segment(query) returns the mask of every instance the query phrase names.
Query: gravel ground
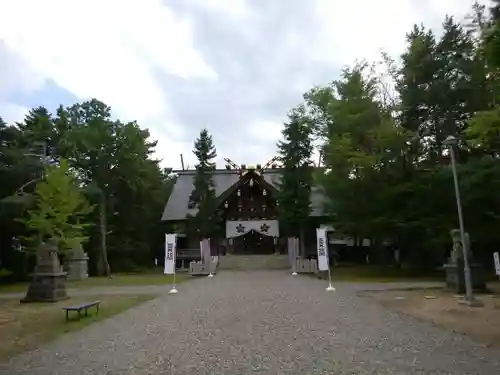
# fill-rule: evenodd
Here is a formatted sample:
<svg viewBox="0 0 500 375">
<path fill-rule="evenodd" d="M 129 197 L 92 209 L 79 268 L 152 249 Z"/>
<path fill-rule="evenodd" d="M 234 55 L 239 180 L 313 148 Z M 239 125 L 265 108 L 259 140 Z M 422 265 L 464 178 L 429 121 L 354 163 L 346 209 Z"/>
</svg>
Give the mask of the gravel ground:
<svg viewBox="0 0 500 375">
<path fill-rule="evenodd" d="M 117 375 L 125 374 L 158 375 L 205 374 L 230 375 L 259 374 L 357 374 L 482 374 L 489 375 L 500 374 L 500 352 L 475 343 L 466 337 L 384 309 L 371 300 L 358 297 L 355 292 L 361 288 L 380 289 L 380 285 L 339 284 L 335 293 L 325 292 L 325 282 L 304 276 L 294 277 L 281 271 L 248 273 L 242 272 L 231 273 L 226 271 L 211 279 L 205 278 L 179 285 L 178 295 L 164 295 L 115 317 L 70 334 L 43 348 L 20 356 L 0 366 L 0 374 L 61 375 L 84 374 Z"/>
</svg>

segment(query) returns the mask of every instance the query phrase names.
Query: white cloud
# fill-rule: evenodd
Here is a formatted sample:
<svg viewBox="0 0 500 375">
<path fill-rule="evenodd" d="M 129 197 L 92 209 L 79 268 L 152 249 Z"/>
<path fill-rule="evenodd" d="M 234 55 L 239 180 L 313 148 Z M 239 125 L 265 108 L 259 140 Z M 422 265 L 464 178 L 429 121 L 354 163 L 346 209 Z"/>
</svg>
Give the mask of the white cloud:
<svg viewBox="0 0 500 375">
<path fill-rule="evenodd" d="M 21 56 L 14 51 L 8 50 L 0 37 L 0 101 L 13 92 L 29 92 L 41 88 L 44 83 L 44 78 L 33 69 L 30 64 L 25 61 Z"/>
<path fill-rule="evenodd" d="M 372 61 L 380 58 L 380 52 L 384 51 L 396 58 L 402 53 L 405 47 L 406 34 L 410 31 L 413 25 L 422 23 L 436 31 L 441 30 L 441 25 L 446 15 L 454 16 L 459 21 L 463 20 L 465 16 L 471 13 L 474 0 L 441 0 L 437 1 L 425 0 L 402 0 L 398 1 L 388 0 L 369 1 L 371 0 L 339 2 L 328 0 L 315 0 L 315 6 L 318 17 L 319 27 L 318 39 L 313 42 L 313 49 L 316 57 L 344 65 L 351 64 L 357 59 L 365 58 Z M 491 4 L 490 0 L 478 0 L 480 4 Z"/>
<path fill-rule="evenodd" d="M 410 1 L 381 0 L 377 1 L 351 1 L 339 2 L 327 0 L 316 0 L 315 5 L 319 23 L 319 31 L 318 40 L 314 44 L 316 55 L 321 58 L 343 65 L 351 64 L 357 59 L 365 58 L 373 61 L 380 57 L 380 51 L 384 50 L 392 55 L 400 52 L 404 46 L 405 35 L 414 23 L 419 21 L 415 8 Z"/>
<path fill-rule="evenodd" d="M 156 75 L 160 71 L 186 79 L 217 79 L 217 74 L 204 61 L 202 57 L 193 47 L 192 28 L 188 20 L 175 14 L 158 0 L 122 1 L 111 0 L 101 1 L 94 0 L 78 1 L 52 0 L 21 0 L 14 2 L 1 2 L 0 7 L 0 36 L 9 51 L 18 55 L 26 66 L 16 71 L 22 75 L 29 69 L 45 79 L 51 79 L 58 85 L 82 99 L 96 97 L 112 106 L 115 113 L 127 120 L 136 119 L 144 126 L 151 127 L 153 136 L 161 138 L 161 133 L 156 130 L 166 125 L 171 136 L 180 136 L 183 128 L 178 124 L 165 96 L 163 88 Z M 25 87 L 28 92 L 38 86 Z M 163 143 L 170 142 L 167 138 L 159 140 Z M 159 149 L 159 155 L 167 156 Z"/>
<path fill-rule="evenodd" d="M 428 12 L 438 17 L 441 21 L 447 15 L 453 15 L 459 19 L 461 19 L 465 16 L 471 11 L 473 4 L 476 0 L 446 0 L 432 1 L 428 0 L 425 4 Z M 491 4 L 491 1 L 487 0 L 479 0 L 478 3 L 480 4 L 487 5 Z"/>
<path fill-rule="evenodd" d="M 28 63 L 13 51 L 8 51 L 0 38 L 0 115 L 5 122 L 10 123 L 22 120 L 29 109 L 21 105 L 9 101 L 8 98 L 12 95 L 16 93 L 30 92 L 41 88 L 44 83 L 44 78 L 30 67 Z"/>
<path fill-rule="evenodd" d="M 307 90 L 311 85 L 332 80 L 337 69 L 360 58 L 379 59 L 381 49 L 397 57 L 405 46 L 405 35 L 415 23 L 424 22 L 427 26 L 438 27 L 447 12 L 462 17 L 472 7 L 472 0 L 379 0 L 337 1 L 327 0 L 299 1 L 283 0 L 279 3 L 257 2 L 249 0 L 186 0 L 181 2 L 156 0 L 17 0 L 0 1 L 0 114 L 16 118 L 25 108 L 8 102 L 13 92 L 29 93 L 40 89 L 48 78 L 80 99 L 96 97 L 112 106 L 115 113 L 125 120 L 137 119 L 141 125 L 150 128 L 153 138 L 159 140 L 157 154 L 165 159 L 164 164 L 180 167 L 179 154 L 184 153 L 186 163 L 193 164 L 192 142 L 185 143 L 185 136 L 202 127 L 211 110 L 221 120 L 210 119 L 215 143 L 221 142 L 220 157 L 230 156 L 242 163 L 259 163 L 275 154 L 274 144 L 280 137 L 277 119 L 285 119 L 289 104 L 295 99 L 278 100 L 288 91 Z M 227 114 L 217 108 L 223 108 L 227 112 L 241 111 L 237 116 L 243 123 L 222 124 Z M 161 75 L 177 76 L 184 87 L 165 86 Z M 256 106 L 268 106 L 254 97 L 274 98 L 268 108 L 256 114 Z M 318 76 L 315 70 L 324 69 L 326 63 L 332 69 Z M 219 62 L 217 71 L 210 65 L 215 59 Z M 258 66 L 249 72 L 249 63 Z M 280 33 L 279 39 L 267 33 Z M 180 104 L 189 109 L 180 112 Z M 270 39 L 278 44 L 269 47 Z M 223 139 L 239 136 L 240 140 Z M 179 81 L 171 80 L 170 85 L 176 85 Z M 223 130 L 216 131 L 218 122 Z M 172 95 L 182 96 L 174 101 Z M 287 29 L 272 28 L 281 25 Z"/>
<path fill-rule="evenodd" d="M 0 102 L 0 113 L 4 121 L 9 124 L 20 121 L 22 121 L 25 115 L 29 110 L 29 109 L 23 106 L 12 103 L 5 102 L 5 103 Z"/>
<path fill-rule="evenodd" d="M 257 141 L 269 141 L 269 139 L 275 139 L 280 137 L 283 126 L 281 123 L 273 121 L 264 121 L 251 124 L 249 128 L 249 134 Z"/>
<path fill-rule="evenodd" d="M 227 17 L 239 19 L 245 18 L 251 14 L 249 7 L 246 0 L 212 0 L 208 1 L 204 0 L 186 0 L 187 3 L 189 3 L 206 11 L 218 13 L 222 16 Z"/>
</svg>

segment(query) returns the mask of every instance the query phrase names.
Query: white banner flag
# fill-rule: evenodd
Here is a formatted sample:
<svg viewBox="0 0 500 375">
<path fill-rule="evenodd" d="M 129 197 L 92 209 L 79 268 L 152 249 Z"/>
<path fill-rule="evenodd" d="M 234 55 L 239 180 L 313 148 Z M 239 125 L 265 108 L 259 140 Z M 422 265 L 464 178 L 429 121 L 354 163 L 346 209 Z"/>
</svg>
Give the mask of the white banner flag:
<svg viewBox="0 0 500 375">
<path fill-rule="evenodd" d="M 209 264 L 211 259 L 211 254 L 210 239 L 205 239 L 201 241 L 200 240 L 201 260 L 203 264 Z"/>
<path fill-rule="evenodd" d="M 500 257 L 498 252 L 494 252 L 493 256 L 494 258 L 494 262 L 496 274 L 498 276 L 500 276 Z"/>
<path fill-rule="evenodd" d="M 175 274 L 175 267 L 176 245 L 176 234 L 166 234 L 165 239 L 165 257 L 164 274 Z"/>
<path fill-rule="evenodd" d="M 329 269 L 328 252 L 327 232 L 325 228 L 317 228 L 317 242 L 318 264 L 318 269 L 321 271 L 325 271 Z"/>
</svg>

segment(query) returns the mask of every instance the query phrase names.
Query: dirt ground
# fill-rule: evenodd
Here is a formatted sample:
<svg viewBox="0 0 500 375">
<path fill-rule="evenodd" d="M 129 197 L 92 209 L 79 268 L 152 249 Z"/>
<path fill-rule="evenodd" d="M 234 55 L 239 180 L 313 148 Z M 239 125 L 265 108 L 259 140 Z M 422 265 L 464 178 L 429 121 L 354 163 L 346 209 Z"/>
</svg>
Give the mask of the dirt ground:
<svg viewBox="0 0 500 375">
<path fill-rule="evenodd" d="M 363 293 L 363 295 L 374 299 L 385 307 L 397 311 L 425 320 L 461 333 L 467 334 L 477 341 L 489 346 L 500 347 L 500 283 L 494 283 L 488 285 L 492 293 L 475 295 L 483 303 L 484 307 L 469 307 L 458 302 L 461 297 L 443 289 L 413 290 L 389 290 Z"/>
</svg>

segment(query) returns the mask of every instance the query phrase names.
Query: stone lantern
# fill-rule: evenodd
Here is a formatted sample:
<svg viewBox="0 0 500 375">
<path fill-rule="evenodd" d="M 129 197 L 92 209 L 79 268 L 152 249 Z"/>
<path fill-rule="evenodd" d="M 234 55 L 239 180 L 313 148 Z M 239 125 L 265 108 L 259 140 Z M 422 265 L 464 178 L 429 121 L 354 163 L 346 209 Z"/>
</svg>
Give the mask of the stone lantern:
<svg viewBox="0 0 500 375">
<path fill-rule="evenodd" d="M 65 283 L 67 274 L 63 271 L 58 258 L 58 247 L 56 241 L 50 240 L 49 242 L 41 244 L 37 249 L 36 258 L 37 259 L 32 281 L 29 287 L 26 297 L 20 302 L 54 302 L 68 298 Z"/>
</svg>

